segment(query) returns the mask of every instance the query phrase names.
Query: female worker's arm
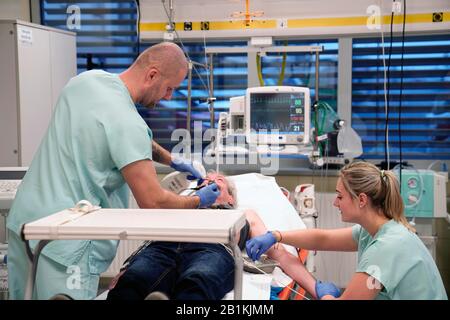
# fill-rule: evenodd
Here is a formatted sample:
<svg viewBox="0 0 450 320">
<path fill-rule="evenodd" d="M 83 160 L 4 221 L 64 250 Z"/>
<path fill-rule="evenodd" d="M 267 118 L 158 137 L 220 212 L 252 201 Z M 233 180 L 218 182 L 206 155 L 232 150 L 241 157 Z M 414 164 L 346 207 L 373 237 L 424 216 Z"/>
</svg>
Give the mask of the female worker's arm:
<svg viewBox="0 0 450 320">
<path fill-rule="evenodd" d="M 352 237 L 352 229 L 350 226 L 349 228 L 333 229 L 328 230 L 324 229 L 308 229 L 304 230 L 282 231 L 281 234 L 281 242 L 298 248 L 302 248 L 310 250 L 325 251 L 357 251 L 357 244 Z M 276 232 L 277 240 L 280 241 L 279 236 L 279 232 Z"/>
<path fill-rule="evenodd" d="M 280 263 L 280 268 L 291 278 L 316 299 L 316 290 L 315 292 L 316 279 L 308 271 L 299 258 L 293 255 L 281 246 L 277 247 L 276 246 L 267 251 L 267 255 Z"/>
<path fill-rule="evenodd" d="M 140 208 L 198 208 L 200 198 L 195 196 L 179 196 L 162 188 L 159 183 L 153 163 L 151 160 L 140 160 L 127 165 L 120 170 L 125 180 L 129 186 Z"/>
<path fill-rule="evenodd" d="M 321 299 L 326 300 L 330 300 L 334 299 L 341 300 L 374 300 L 381 290 L 382 286 L 378 281 L 371 276 L 366 273 L 358 272 L 352 278 L 346 289 L 339 298 L 335 298 L 330 295 L 326 295 Z"/>
</svg>

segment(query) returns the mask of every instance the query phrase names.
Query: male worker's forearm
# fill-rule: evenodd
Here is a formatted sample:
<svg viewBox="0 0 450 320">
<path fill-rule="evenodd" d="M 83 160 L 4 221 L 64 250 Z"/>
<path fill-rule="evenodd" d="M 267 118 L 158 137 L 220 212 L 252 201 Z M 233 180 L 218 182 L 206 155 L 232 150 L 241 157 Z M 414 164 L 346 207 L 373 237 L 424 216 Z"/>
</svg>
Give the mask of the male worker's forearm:
<svg viewBox="0 0 450 320">
<path fill-rule="evenodd" d="M 164 190 L 163 194 L 159 197 L 153 201 L 153 208 L 160 208 L 183 209 L 193 209 L 198 208 L 201 199 L 197 196 L 180 196 L 176 194 L 166 190 Z"/>
<path fill-rule="evenodd" d="M 169 165 L 171 164 L 172 160 L 172 158 L 170 152 L 165 149 L 159 145 L 159 144 L 154 141 L 152 141 L 152 160 L 162 164 Z"/>
</svg>

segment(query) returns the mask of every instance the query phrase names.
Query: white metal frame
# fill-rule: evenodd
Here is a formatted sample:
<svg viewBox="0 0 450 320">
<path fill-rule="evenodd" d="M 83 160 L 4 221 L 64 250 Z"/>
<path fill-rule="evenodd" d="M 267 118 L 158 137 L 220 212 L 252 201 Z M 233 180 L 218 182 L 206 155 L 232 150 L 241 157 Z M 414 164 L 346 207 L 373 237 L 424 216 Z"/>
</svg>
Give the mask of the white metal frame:
<svg viewBox="0 0 450 320">
<path fill-rule="evenodd" d="M 26 244 L 27 253 L 31 263 L 25 295 L 25 300 L 31 300 L 33 292 L 39 256 L 44 247 L 53 240 L 86 240 L 90 239 L 105 240 L 151 240 L 210 243 L 220 243 L 227 244 L 231 247 L 235 261 L 235 300 L 242 300 L 242 288 L 243 262 L 237 239 L 240 229 L 245 225 L 245 216 L 242 210 L 227 210 L 226 215 L 220 210 L 205 209 L 199 210 L 177 209 L 102 209 L 87 213 L 68 210 L 64 210 L 24 225 L 22 229 L 22 237 Z M 39 240 L 33 254 L 29 244 L 29 240 Z"/>
</svg>

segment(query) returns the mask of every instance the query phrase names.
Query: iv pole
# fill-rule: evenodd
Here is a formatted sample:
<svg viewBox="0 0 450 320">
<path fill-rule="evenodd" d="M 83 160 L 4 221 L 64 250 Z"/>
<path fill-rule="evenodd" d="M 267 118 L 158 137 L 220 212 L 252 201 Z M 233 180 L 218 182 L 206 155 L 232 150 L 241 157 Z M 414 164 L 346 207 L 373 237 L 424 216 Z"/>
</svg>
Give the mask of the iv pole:
<svg viewBox="0 0 450 320">
<path fill-rule="evenodd" d="M 210 67 L 210 65 L 208 65 L 189 60 L 188 63 L 188 86 L 187 107 L 187 111 L 186 128 L 189 133 L 191 129 L 191 122 L 192 102 L 192 74 L 193 66 L 199 66 L 205 68 L 207 71 Z M 213 91 L 210 87 L 209 91 L 210 95 L 208 99 L 208 103 L 211 100 L 215 100 L 211 95 Z"/>
</svg>

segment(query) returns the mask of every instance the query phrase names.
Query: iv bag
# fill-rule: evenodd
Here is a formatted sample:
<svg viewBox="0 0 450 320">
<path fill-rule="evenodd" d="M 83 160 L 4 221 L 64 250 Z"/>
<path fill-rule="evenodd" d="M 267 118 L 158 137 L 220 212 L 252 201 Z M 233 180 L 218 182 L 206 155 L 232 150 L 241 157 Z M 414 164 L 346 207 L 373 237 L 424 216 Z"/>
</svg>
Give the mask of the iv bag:
<svg viewBox="0 0 450 320">
<path fill-rule="evenodd" d="M 355 158 L 361 155 L 363 152 L 361 139 L 357 133 L 350 127 L 345 125 L 339 130 L 337 138 L 337 143 L 338 151 L 343 154 L 347 158 Z"/>
</svg>

